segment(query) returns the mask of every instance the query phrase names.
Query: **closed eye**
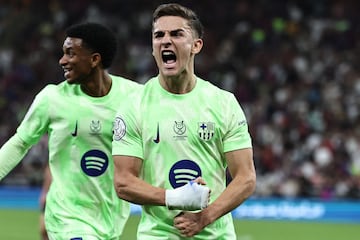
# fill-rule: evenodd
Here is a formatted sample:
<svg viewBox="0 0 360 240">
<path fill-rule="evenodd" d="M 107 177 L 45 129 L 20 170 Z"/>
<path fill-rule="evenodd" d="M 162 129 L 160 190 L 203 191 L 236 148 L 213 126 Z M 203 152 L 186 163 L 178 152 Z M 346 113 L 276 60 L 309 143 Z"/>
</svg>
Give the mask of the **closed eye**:
<svg viewBox="0 0 360 240">
<path fill-rule="evenodd" d="M 175 29 L 177 30 L 173 30 L 169 32 L 169 35 L 172 37 L 179 37 L 184 35 L 185 31 L 182 29 Z M 156 38 L 161 38 L 165 36 L 166 32 L 167 31 L 157 31 L 153 33 L 153 37 Z"/>
<path fill-rule="evenodd" d="M 183 36 L 184 31 L 181 29 L 177 29 L 179 30 L 175 30 L 170 32 L 170 36 L 176 37 L 179 36 Z"/>
<path fill-rule="evenodd" d="M 159 38 L 164 36 L 166 34 L 163 32 L 154 32 L 153 36 L 155 37 L 153 38 Z"/>
</svg>

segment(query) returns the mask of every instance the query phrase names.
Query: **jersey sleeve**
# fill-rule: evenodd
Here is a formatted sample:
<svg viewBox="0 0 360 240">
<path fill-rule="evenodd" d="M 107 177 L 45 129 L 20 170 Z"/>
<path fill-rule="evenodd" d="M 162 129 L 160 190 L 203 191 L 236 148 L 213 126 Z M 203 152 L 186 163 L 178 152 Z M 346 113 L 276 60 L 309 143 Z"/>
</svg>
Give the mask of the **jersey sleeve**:
<svg viewBox="0 0 360 240">
<path fill-rule="evenodd" d="M 38 93 L 35 98 L 27 112 L 24 118 L 17 129 L 17 133 L 22 140 L 26 143 L 32 145 L 36 144 L 44 134 L 47 130 L 47 128 L 49 121 L 49 102 L 51 94 L 50 89 L 50 85 Z"/>
<path fill-rule="evenodd" d="M 18 136 L 16 133 L 15 135 L 10 138 L 0 149 L 0 181 L 21 161 L 27 152 L 30 147 L 30 146 L 26 145 Z"/>
<path fill-rule="evenodd" d="M 250 134 L 248 128 L 247 120 L 243 110 L 233 94 L 232 93 L 228 99 L 228 104 L 226 104 L 226 116 L 228 129 L 224 140 L 224 152 L 227 152 L 240 149 L 248 148 L 252 148 L 252 142 Z"/>
<path fill-rule="evenodd" d="M 134 92 L 131 97 L 127 98 L 132 102 L 125 103 L 120 106 L 115 117 L 114 124 L 114 129 L 112 145 L 112 155 L 121 155 L 132 156 L 137 157 L 143 159 L 143 155 L 142 140 L 139 120 L 138 115 L 140 111 L 139 101 L 140 101 L 138 92 Z"/>
</svg>

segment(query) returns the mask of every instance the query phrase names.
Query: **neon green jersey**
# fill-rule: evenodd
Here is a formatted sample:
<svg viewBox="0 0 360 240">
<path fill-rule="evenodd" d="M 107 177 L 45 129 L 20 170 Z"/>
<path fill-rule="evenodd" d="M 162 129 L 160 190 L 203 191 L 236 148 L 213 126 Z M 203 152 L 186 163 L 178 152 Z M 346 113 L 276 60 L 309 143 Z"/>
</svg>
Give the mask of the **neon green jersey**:
<svg viewBox="0 0 360 240">
<path fill-rule="evenodd" d="M 229 151 L 252 147 L 251 139 L 244 113 L 233 94 L 229 92 L 222 90 L 208 82 L 198 78 L 195 88 L 187 94 L 173 94 L 165 91 L 160 85 L 157 77 L 149 80 L 145 85 L 143 91 L 132 105 L 125 109 L 120 109 L 116 117 L 113 144 L 113 155 L 124 155 L 135 156 L 143 159 L 141 177 L 147 182 L 155 186 L 167 189 L 176 188 L 201 175 L 211 190 L 211 202 L 215 200 L 226 187 L 226 178 L 225 169 L 227 165 L 224 155 Z M 173 211 L 161 206 L 147 206 L 142 206 L 142 216 L 138 231 L 138 240 L 157 239 L 182 239 L 178 230 L 173 227 L 173 219 L 180 211 Z M 193 239 L 236 239 L 231 214 L 231 212 L 207 227 Z"/>
<path fill-rule="evenodd" d="M 74 237 L 79 237 L 83 234 L 96 236 L 100 239 L 112 239 L 120 236 L 130 211 L 130 207 L 128 203 L 119 199 L 116 194 L 113 184 L 113 175 L 114 167 L 111 152 L 113 121 L 117 109 L 132 100 L 126 97 L 142 85 L 117 76 L 111 76 L 113 81 L 111 89 L 108 95 L 99 98 L 91 97 L 83 93 L 78 84 L 71 85 L 64 81 L 57 85 L 48 85 L 38 94 L 17 131 L 23 141 L 30 144 L 36 144 L 44 133 L 48 133 L 49 141 L 49 164 L 53 180 L 47 196 L 45 215 L 46 227 L 48 231 L 67 234 L 74 233 Z"/>
</svg>

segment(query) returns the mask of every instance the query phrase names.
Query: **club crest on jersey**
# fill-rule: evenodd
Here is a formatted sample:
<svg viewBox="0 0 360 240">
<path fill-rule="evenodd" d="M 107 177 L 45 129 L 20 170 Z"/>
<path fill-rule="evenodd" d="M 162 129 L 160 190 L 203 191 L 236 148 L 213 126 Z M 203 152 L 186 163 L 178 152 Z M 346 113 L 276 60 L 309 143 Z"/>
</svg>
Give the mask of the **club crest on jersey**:
<svg viewBox="0 0 360 240">
<path fill-rule="evenodd" d="M 118 141 L 119 141 L 125 136 L 126 132 L 126 125 L 123 119 L 119 117 L 116 117 L 114 122 L 113 131 L 114 132 L 113 136 L 113 140 Z"/>
<path fill-rule="evenodd" d="M 198 134 L 199 138 L 205 141 L 207 141 L 211 140 L 214 135 L 215 131 L 215 123 L 211 122 L 199 122 L 198 125 Z"/>
<path fill-rule="evenodd" d="M 101 129 L 101 125 L 100 120 L 92 120 L 90 124 L 90 128 L 91 134 L 99 134 Z"/>
</svg>

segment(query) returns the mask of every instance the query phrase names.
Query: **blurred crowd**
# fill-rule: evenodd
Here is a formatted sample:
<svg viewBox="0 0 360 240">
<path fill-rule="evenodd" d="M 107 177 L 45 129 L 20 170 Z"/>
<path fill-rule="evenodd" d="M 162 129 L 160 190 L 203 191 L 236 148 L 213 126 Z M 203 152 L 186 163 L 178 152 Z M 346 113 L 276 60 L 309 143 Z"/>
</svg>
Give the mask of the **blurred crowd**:
<svg viewBox="0 0 360 240">
<path fill-rule="evenodd" d="M 204 49 L 196 59 L 196 75 L 234 93 L 246 113 L 253 140 L 255 165 L 257 170 L 257 186 L 255 197 L 303 197 L 327 199 L 360 199 L 360 16 L 357 11 L 360 7 L 360 1 L 291 0 L 228 0 L 224 1 L 208 0 L 177 1 L 195 10 L 205 26 Z M 61 56 L 64 30 L 70 24 L 85 20 L 103 23 L 117 32 L 120 47 L 115 62 L 109 71 L 142 83 L 157 72 L 151 53 L 151 14 L 156 6 L 166 1 L 126 0 L 92 1 L 88 0 L 28 0 L 0 1 L 0 141 L 1 145 L 13 134 L 36 93 L 47 84 L 63 81 L 63 73 L 57 62 Z M 47 143 L 45 137 L 1 184 L 41 185 L 42 169 L 47 160 Z"/>
</svg>

